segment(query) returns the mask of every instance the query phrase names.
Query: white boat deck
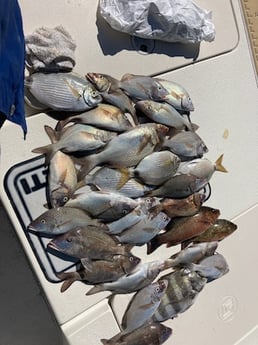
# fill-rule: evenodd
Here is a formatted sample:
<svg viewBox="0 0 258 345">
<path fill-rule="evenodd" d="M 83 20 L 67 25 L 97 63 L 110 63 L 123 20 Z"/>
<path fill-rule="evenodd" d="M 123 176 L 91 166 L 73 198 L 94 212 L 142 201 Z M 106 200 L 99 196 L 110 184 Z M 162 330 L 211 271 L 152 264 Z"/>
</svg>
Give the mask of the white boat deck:
<svg viewBox="0 0 258 345">
<path fill-rule="evenodd" d="M 258 141 L 258 105 L 257 84 L 239 1 L 235 0 L 196 0 L 201 7 L 212 10 L 217 33 L 214 43 L 204 43 L 189 50 L 176 45 L 157 44 L 152 54 L 143 54 L 135 51 L 131 45 L 131 40 L 123 35 L 113 33 L 98 19 L 96 24 L 97 0 L 64 0 L 48 1 L 20 0 L 23 15 L 25 35 L 42 26 L 53 27 L 62 24 L 71 33 L 77 44 L 75 71 L 82 74 L 89 72 L 103 72 L 119 78 L 126 73 L 157 75 L 176 81 L 187 89 L 196 107 L 191 119 L 200 126 L 198 132 L 209 148 L 207 158 L 214 160 L 224 152 L 224 165 L 229 170 L 229 174 L 215 174 L 212 180 L 212 196 L 207 205 L 221 209 L 221 218 L 233 219 L 239 227 L 235 233 L 219 245 L 219 251 L 227 259 L 230 269 L 230 273 L 206 287 L 192 308 L 175 320 L 166 323 L 175 331 L 166 344 L 189 345 L 195 343 L 199 345 L 258 345 L 257 320 L 258 280 L 254 273 L 258 257 L 257 247 L 258 187 L 258 161 L 257 157 Z M 10 168 L 35 156 L 31 152 L 32 148 L 49 143 L 43 128 L 46 123 L 50 125 L 56 123 L 44 113 L 28 117 L 28 138 L 23 142 L 21 128 L 7 122 L 1 130 L 0 200 L 1 233 L 0 250 L 0 326 L 0 345 L 62 345 L 100 345 L 100 338 L 111 338 L 118 330 L 118 323 L 128 300 L 128 296 L 118 296 L 111 309 L 104 293 L 86 297 L 87 286 L 79 282 L 74 283 L 64 294 L 60 294 L 60 285 L 47 280 L 32 249 L 3 185 L 4 179 Z M 167 254 L 158 250 L 156 256 Z M 145 253 L 141 249 L 140 254 L 145 258 Z"/>
</svg>

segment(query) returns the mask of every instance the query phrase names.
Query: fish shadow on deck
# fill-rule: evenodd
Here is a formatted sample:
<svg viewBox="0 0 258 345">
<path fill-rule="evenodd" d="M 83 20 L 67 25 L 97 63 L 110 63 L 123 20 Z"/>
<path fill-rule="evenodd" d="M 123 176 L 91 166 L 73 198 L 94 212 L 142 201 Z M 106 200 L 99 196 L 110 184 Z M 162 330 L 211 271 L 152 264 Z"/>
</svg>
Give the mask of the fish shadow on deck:
<svg viewBox="0 0 258 345">
<path fill-rule="evenodd" d="M 134 37 L 128 34 L 117 31 L 111 28 L 107 22 L 103 18 L 100 13 L 98 8 L 96 15 L 96 24 L 98 31 L 97 37 L 101 48 L 104 55 L 114 55 L 118 53 L 123 50 L 127 50 L 130 51 L 134 50 L 138 51 L 141 55 L 150 53 L 166 55 L 172 57 L 181 56 L 187 59 L 191 59 L 194 61 L 199 57 L 200 43 L 194 44 L 172 43 L 156 40 L 151 40 Z"/>
</svg>

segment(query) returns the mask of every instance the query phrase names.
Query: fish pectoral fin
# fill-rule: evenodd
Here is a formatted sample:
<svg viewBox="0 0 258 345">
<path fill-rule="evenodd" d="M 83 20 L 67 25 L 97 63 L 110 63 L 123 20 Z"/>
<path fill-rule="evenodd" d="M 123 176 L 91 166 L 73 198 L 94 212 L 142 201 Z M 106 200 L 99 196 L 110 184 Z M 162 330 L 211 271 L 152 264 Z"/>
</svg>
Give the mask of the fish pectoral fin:
<svg viewBox="0 0 258 345">
<path fill-rule="evenodd" d="M 121 168 L 117 168 L 119 171 L 121 175 L 117 185 L 117 190 L 121 189 L 128 181 L 130 178 L 131 177 L 129 169 L 120 167 Z"/>
<path fill-rule="evenodd" d="M 66 291 L 77 279 L 78 281 L 78 277 L 76 273 L 77 272 L 60 272 L 62 273 L 58 273 L 57 276 L 60 280 L 64 280 L 63 284 L 62 285 L 60 290 L 62 293 Z"/>
<path fill-rule="evenodd" d="M 93 271 L 92 269 L 91 260 L 90 260 L 87 258 L 83 258 L 82 257 L 81 262 L 83 266 L 87 271 L 91 272 Z"/>
<path fill-rule="evenodd" d="M 145 227 L 141 229 L 143 230 L 141 231 L 148 233 L 152 233 L 155 229 L 152 227 Z"/>
<path fill-rule="evenodd" d="M 151 302 L 140 306 L 139 307 L 140 310 L 147 310 L 153 307 L 153 303 L 154 304 L 152 300 Z"/>
<path fill-rule="evenodd" d="M 171 91 L 170 94 L 171 96 L 178 100 L 180 100 L 182 97 L 182 95 L 175 92 L 176 91 Z"/>
<path fill-rule="evenodd" d="M 64 79 L 63 79 L 64 81 L 67 85 L 71 91 L 74 96 L 78 99 L 82 96 L 69 82 L 68 80 Z"/>
<path fill-rule="evenodd" d="M 217 159 L 215 163 L 215 167 L 216 171 L 218 171 L 226 173 L 228 172 L 226 168 L 222 165 L 223 155 L 224 154 L 220 155 L 218 159 Z"/>
</svg>

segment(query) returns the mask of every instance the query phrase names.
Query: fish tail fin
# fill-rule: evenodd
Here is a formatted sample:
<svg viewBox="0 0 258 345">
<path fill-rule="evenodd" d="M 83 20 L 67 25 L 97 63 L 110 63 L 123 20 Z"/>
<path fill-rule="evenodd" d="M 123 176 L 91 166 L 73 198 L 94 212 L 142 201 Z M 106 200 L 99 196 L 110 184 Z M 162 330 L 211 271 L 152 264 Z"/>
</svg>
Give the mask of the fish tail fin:
<svg viewBox="0 0 258 345">
<path fill-rule="evenodd" d="M 58 140 L 56 130 L 51 127 L 47 125 L 44 126 L 45 131 L 49 138 L 52 144 L 57 142 Z"/>
<path fill-rule="evenodd" d="M 57 131 L 61 131 L 65 126 L 68 122 L 68 120 L 66 119 L 62 120 L 59 120 L 56 125 L 55 130 Z"/>
<path fill-rule="evenodd" d="M 223 155 L 224 154 L 220 155 L 218 159 L 217 159 L 215 163 L 215 167 L 216 171 L 218 171 L 226 173 L 228 172 L 226 168 L 222 165 Z"/>
<path fill-rule="evenodd" d="M 62 283 L 61 290 L 60 288 L 61 293 L 65 292 L 75 281 L 79 279 L 76 273 L 77 272 L 60 272 L 62 273 L 58 273 L 57 276 L 59 279 L 64 280 L 63 285 Z"/>
<path fill-rule="evenodd" d="M 129 170 L 131 169 L 119 167 L 116 169 L 118 169 L 121 175 L 120 179 L 117 185 L 117 190 L 121 189 L 128 181 L 132 176 L 132 172 Z"/>
<path fill-rule="evenodd" d="M 98 165 L 98 161 L 96 155 L 93 154 L 79 161 L 78 159 L 78 161 L 81 166 L 78 172 L 78 181 L 83 180 L 88 173 L 94 168 Z"/>
<path fill-rule="evenodd" d="M 159 237 L 157 236 L 155 237 L 150 241 L 147 244 L 147 254 L 151 254 L 153 252 L 162 244 L 159 240 Z"/>
<path fill-rule="evenodd" d="M 104 291 L 104 289 L 102 285 L 103 284 L 100 284 L 96 285 L 89 290 L 86 294 L 87 296 L 90 295 L 96 294 L 96 293 Z"/>
<path fill-rule="evenodd" d="M 33 154 L 34 153 L 44 154 L 46 156 L 45 160 L 45 164 L 48 165 L 51 160 L 56 152 L 57 152 L 57 149 L 55 148 L 55 144 L 49 144 L 44 146 L 38 147 L 32 150 Z"/>
</svg>

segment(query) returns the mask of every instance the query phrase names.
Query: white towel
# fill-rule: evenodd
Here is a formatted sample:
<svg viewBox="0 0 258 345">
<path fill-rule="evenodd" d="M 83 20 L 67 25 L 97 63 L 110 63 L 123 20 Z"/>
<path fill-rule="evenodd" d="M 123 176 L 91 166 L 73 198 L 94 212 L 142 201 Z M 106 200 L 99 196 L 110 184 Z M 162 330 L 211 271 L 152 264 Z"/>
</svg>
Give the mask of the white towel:
<svg viewBox="0 0 258 345">
<path fill-rule="evenodd" d="M 71 71 L 75 65 L 75 61 L 74 54 L 76 45 L 70 34 L 60 25 L 54 28 L 49 28 L 43 27 L 36 29 L 32 34 L 25 36 L 26 50 L 26 63 L 27 67 L 33 71 L 53 72 L 66 71 Z"/>
</svg>

